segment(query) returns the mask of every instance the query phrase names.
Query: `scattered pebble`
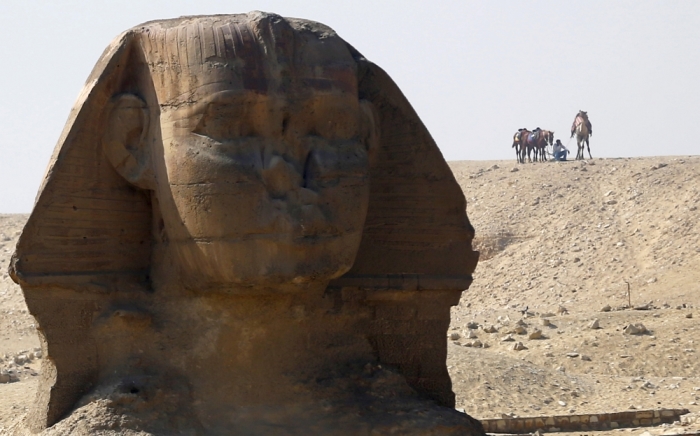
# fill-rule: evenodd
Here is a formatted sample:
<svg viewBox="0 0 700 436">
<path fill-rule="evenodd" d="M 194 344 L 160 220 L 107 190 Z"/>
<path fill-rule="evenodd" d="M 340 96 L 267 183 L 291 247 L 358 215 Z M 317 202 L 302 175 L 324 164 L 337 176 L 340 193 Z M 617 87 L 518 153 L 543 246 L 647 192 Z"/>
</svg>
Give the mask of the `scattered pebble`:
<svg viewBox="0 0 700 436">
<path fill-rule="evenodd" d="M 516 351 L 526 350 L 527 348 L 522 342 L 518 342 L 513 345 L 512 349 Z"/>
<path fill-rule="evenodd" d="M 648 332 L 648 331 L 644 325 L 640 323 L 635 323 L 637 324 L 630 324 L 624 328 L 623 333 L 629 335 L 640 335 Z"/>
<path fill-rule="evenodd" d="M 484 328 L 483 331 L 487 333 L 496 333 L 498 330 L 495 326 L 491 325 L 489 326 Z"/>
<path fill-rule="evenodd" d="M 529 335 L 529 339 L 542 339 L 543 337 L 542 331 L 538 329 L 534 329 Z"/>
</svg>

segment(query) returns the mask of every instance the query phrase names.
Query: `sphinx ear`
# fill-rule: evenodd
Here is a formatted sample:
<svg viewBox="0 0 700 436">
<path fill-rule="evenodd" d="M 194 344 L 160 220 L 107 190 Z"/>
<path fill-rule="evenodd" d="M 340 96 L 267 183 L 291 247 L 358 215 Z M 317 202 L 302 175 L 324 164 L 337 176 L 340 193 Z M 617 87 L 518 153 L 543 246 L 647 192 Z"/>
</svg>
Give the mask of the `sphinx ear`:
<svg viewBox="0 0 700 436">
<path fill-rule="evenodd" d="M 121 176 L 131 184 L 142 189 L 155 190 L 155 178 L 152 168 L 151 149 L 148 138 L 150 120 L 149 113 L 146 103 L 139 97 L 133 94 L 126 93 L 115 96 L 110 102 L 107 109 L 106 129 L 102 139 L 103 150 L 110 163 Z"/>
</svg>

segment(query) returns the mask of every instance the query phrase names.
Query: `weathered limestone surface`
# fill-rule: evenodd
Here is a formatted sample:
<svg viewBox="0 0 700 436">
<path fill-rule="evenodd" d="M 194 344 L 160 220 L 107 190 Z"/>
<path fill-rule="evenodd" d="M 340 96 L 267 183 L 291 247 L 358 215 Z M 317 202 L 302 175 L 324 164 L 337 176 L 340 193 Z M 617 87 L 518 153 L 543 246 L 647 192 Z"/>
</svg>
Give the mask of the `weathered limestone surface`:
<svg viewBox="0 0 700 436">
<path fill-rule="evenodd" d="M 40 389 L 26 425 L 33 432 L 50 432 L 71 421 L 86 432 L 137 429 L 156 434 L 484 434 L 479 422 L 457 411 L 445 362 L 449 309 L 469 285 L 479 255 L 471 249 L 473 230 L 466 215 L 464 197 L 428 131 L 390 77 L 325 26 L 318 23 L 256 12 L 250 14 L 190 17 L 146 23 L 126 31 L 107 48 L 88 79 L 55 150 L 32 213 L 17 246 L 10 272 L 24 290 L 28 307 L 38 322 L 44 355 Z"/>
</svg>

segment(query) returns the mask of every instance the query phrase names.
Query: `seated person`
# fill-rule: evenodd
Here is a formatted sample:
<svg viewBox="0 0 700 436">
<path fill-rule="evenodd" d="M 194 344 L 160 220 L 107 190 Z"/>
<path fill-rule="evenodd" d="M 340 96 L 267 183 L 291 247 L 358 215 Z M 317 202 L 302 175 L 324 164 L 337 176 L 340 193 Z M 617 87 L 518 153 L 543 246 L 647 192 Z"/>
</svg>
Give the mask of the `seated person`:
<svg viewBox="0 0 700 436">
<path fill-rule="evenodd" d="M 566 157 L 569 152 L 567 148 L 563 145 L 559 139 L 558 138 L 553 146 L 553 152 L 554 160 L 559 161 L 566 161 Z"/>
</svg>

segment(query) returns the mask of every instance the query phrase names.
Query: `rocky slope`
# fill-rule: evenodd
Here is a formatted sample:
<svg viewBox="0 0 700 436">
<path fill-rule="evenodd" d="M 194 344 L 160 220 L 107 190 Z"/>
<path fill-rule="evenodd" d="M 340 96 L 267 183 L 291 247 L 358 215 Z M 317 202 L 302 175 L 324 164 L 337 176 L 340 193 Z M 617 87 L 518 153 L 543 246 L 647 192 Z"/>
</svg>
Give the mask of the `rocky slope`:
<svg viewBox="0 0 700 436">
<path fill-rule="evenodd" d="M 697 412 L 700 401 L 700 325 L 700 230 L 696 211 L 700 203 L 700 157 L 662 157 L 658 158 L 612 159 L 518 165 L 514 162 L 454 162 L 450 164 L 468 200 L 468 214 L 477 232 L 475 245 L 482 253 L 473 285 L 453 311 L 451 338 L 448 360 L 459 407 L 478 417 L 498 417 L 505 412 L 522 416 L 546 414 L 589 413 L 635 408 L 684 407 Z M 627 334 L 624 329 L 631 324 L 641 324 L 648 330 L 641 334 Z M 590 328 L 595 319 L 599 328 Z"/>
</svg>

